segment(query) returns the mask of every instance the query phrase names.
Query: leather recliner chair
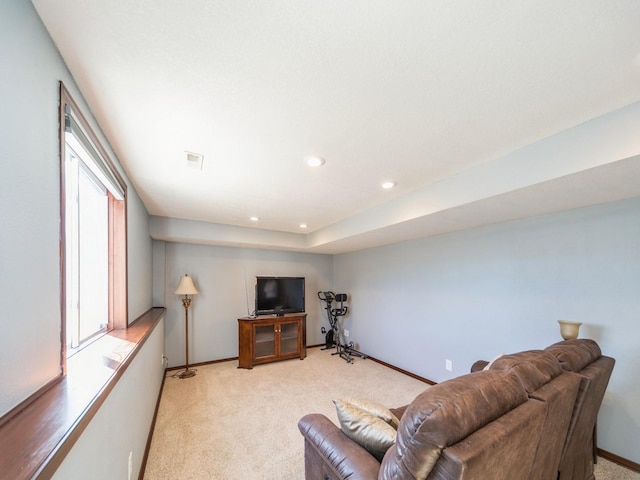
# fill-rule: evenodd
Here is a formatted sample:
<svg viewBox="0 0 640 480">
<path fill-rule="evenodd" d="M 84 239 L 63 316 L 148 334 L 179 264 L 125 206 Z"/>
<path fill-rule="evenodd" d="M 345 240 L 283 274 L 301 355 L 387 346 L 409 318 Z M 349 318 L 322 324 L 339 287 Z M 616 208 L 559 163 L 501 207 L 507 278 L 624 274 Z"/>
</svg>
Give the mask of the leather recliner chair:
<svg viewBox="0 0 640 480">
<path fill-rule="evenodd" d="M 557 480 L 594 480 L 594 465 L 597 460 L 597 450 L 596 429 L 597 417 L 615 362 L 613 358 L 602 355 L 601 349 L 593 339 L 574 339 L 558 342 L 546 348 L 545 352 L 555 357 L 563 370 L 577 375 L 580 379 L 580 386 L 571 417 L 558 468 Z M 472 365 L 471 372 L 479 371 L 485 368 L 489 362 L 480 359 Z M 505 366 L 505 360 L 501 357 L 491 364 L 490 369 L 499 369 Z"/>
<path fill-rule="evenodd" d="M 598 413 L 606 391 L 616 359 L 602 355 L 601 350 L 597 343 L 590 339 L 575 339 L 555 343 L 544 350 L 555 356 L 564 370 L 568 372 L 574 372 L 580 376 L 581 382 L 559 468 L 558 480 L 594 480 L 594 465 L 597 460 L 597 447 L 596 426 Z"/>
<path fill-rule="evenodd" d="M 543 435 L 546 440 L 539 445 L 534 461 L 532 479 L 557 479 L 558 471 L 574 408 L 581 380 L 579 376 L 573 373 L 563 373 L 563 369 L 558 361 L 551 353 L 540 350 L 531 350 L 508 355 L 503 355 L 492 363 L 489 370 L 506 370 L 513 371 L 521 381 L 530 398 L 535 398 L 548 403 L 547 415 L 544 419 L 544 430 Z"/>
</svg>

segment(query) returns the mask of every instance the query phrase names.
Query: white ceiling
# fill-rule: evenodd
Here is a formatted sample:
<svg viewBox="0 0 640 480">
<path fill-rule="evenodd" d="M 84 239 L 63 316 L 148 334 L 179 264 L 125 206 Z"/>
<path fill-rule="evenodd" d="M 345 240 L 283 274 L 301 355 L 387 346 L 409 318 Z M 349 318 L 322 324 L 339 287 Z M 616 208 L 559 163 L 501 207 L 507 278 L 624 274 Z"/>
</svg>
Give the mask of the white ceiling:
<svg viewBox="0 0 640 480">
<path fill-rule="evenodd" d="M 209 0 L 32 0 L 97 120 L 153 219 L 152 236 L 160 239 L 333 253 L 640 195 L 640 157 L 615 164 L 640 153 L 640 1 L 634 0 L 493 0 L 484 2 L 367 0 L 277 1 Z M 204 154 L 202 171 L 185 167 L 184 151 Z M 313 170 L 302 161 L 310 154 L 326 158 L 325 166 Z M 379 187 L 385 179 L 398 182 L 389 192 Z"/>
</svg>

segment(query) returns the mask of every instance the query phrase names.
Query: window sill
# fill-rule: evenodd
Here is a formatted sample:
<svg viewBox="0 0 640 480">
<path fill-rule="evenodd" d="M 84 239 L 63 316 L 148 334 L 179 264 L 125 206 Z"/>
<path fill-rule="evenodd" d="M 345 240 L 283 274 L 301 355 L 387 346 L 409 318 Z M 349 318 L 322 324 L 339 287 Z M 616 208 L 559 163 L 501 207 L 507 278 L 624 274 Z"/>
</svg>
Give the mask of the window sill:
<svg viewBox="0 0 640 480">
<path fill-rule="evenodd" d="M 0 427 L 0 479 L 14 480 L 50 478 L 66 456 L 118 381 L 164 314 L 165 308 L 152 308 L 140 317 L 125 330 L 113 330 L 68 360 L 66 376 L 54 384 Z"/>
</svg>

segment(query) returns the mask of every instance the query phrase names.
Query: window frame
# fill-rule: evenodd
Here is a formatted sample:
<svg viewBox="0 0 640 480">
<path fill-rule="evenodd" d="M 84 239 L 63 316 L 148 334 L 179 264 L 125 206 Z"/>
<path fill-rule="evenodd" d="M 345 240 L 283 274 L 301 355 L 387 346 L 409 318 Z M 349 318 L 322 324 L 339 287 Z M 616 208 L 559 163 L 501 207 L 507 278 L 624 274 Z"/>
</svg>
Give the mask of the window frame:
<svg viewBox="0 0 640 480">
<path fill-rule="evenodd" d="M 127 185 L 95 134 L 78 106 L 62 82 L 60 82 L 59 123 L 60 196 L 60 258 L 61 284 L 61 364 L 62 374 L 66 376 L 67 344 L 67 276 L 67 264 L 66 213 L 67 209 L 66 200 L 67 193 L 66 182 L 66 143 L 65 134 L 70 126 L 66 119 L 69 112 L 93 148 L 93 153 L 98 157 L 95 161 L 103 163 L 99 168 L 106 167 L 111 180 L 120 188 L 123 199 L 118 199 L 108 192 L 108 256 L 109 260 L 108 285 L 108 324 L 106 330 L 99 333 L 103 335 L 114 330 L 128 328 L 127 266 Z M 84 344 L 77 349 L 82 350 Z"/>
</svg>

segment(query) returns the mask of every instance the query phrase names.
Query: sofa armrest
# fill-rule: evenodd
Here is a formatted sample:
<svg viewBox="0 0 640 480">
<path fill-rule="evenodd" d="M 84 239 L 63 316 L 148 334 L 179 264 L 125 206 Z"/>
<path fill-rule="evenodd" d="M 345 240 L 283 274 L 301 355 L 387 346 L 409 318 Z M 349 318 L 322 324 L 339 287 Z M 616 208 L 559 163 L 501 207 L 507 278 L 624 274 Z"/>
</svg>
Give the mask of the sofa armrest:
<svg viewBox="0 0 640 480">
<path fill-rule="evenodd" d="M 298 427 L 305 439 L 305 480 L 343 479 L 358 480 L 377 480 L 380 464 L 366 449 L 350 439 L 334 424 L 326 416 L 319 414 L 308 414 L 300 419 Z"/>
<path fill-rule="evenodd" d="M 470 371 L 471 373 L 479 371 L 482 371 L 489 363 L 488 361 L 482 360 L 477 360 L 471 367 Z"/>
</svg>

